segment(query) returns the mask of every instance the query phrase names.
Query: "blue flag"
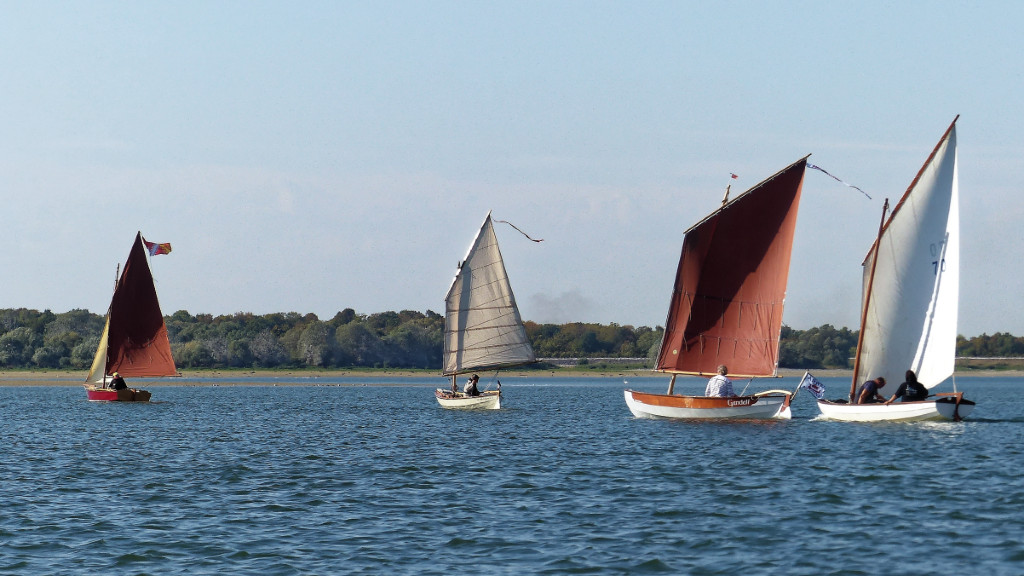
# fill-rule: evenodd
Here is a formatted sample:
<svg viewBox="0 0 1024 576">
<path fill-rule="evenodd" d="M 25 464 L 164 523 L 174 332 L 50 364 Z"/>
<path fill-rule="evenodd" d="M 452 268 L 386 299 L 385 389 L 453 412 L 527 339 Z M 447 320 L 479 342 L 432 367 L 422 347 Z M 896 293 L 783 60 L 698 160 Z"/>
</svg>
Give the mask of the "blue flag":
<svg viewBox="0 0 1024 576">
<path fill-rule="evenodd" d="M 824 396 L 825 392 L 825 386 L 808 372 L 806 372 L 800 383 L 799 388 L 805 388 L 820 401 Z"/>
</svg>

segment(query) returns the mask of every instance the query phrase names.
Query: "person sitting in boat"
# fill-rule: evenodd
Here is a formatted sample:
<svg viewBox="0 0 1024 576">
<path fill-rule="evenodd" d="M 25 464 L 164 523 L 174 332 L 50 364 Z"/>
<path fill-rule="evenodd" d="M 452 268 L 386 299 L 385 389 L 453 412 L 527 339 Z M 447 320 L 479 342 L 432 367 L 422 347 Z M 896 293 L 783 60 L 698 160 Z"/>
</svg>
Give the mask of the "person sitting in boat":
<svg viewBox="0 0 1024 576">
<path fill-rule="evenodd" d="M 717 370 L 717 374 L 708 381 L 704 395 L 710 397 L 732 397 L 737 395 L 734 393 L 732 381 L 727 376 L 727 365 L 720 365 Z"/>
<path fill-rule="evenodd" d="M 479 376 L 475 374 L 467 381 L 464 387 L 464 393 L 469 396 L 479 396 L 480 394 L 479 390 L 477 385 L 479 380 Z"/>
<path fill-rule="evenodd" d="M 125 381 L 117 371 L 112 374 L 112 379 L 110 383 L 110 387 L 115 390 L 122 390 L 128 388 Z"/>
<path fill-rule="evenodd" d="M 874 379 L 866 381 L 862 386 L 856 400 L 856 404 L 881 403 L 886 402 L 886 398 L 880 394 L 879 390 L 886 385 L 885 377 L 878 377 Z"/>
<path fill-rule="evenodd" d="M 897 389 L 895 393 L 885 404 L 889 404 L 898 399 L 902 402 L 924 401 L 928 396 L 928 390 L 918 381 L 915 373 L 911 370 L 907 370 L 905 374 L 905 381 Z"/>
</svg>

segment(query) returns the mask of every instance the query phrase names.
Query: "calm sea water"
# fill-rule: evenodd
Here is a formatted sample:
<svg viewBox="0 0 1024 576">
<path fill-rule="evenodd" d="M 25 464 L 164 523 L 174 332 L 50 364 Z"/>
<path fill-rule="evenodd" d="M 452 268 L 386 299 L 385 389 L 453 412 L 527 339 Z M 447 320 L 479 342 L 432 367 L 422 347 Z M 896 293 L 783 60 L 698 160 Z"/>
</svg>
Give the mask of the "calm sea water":
<svg viewBox="0 0 1024 576">
<path fill-rule="evenodd" d="M 431 394 L 442 378 L 365 379 L 312 380 L 308 386 L 155 386 L 153 404 L 88 403 L 79 387 L 2 387 L 0 395 L 0 573 L 23 574 L 869 574 L 1024 574 L 1024 400 L 1020 394 L 1024 379 L 958 379 L 958 387 L 979 403 L 971 420 L 963 423 L 856 424 L 813 421 L 817 411 L 809 394 L 796 397 L 793 421 L 710 423 L 635 420 L 626 409 L 621 379 L 504 379 L 506 409 L 495 412 L 462 412 L 440 409 Z M 663 391 L 666 379 L 630 378 L 630 388 Z M 824 379 L 831 398 L 845 392 L 846 379 Z M 691 394 L 703 388 L 702 381 L 676 386 Z M 795 388 L 796 379 L 783 379 L 770 387 Z"/>
</svg>

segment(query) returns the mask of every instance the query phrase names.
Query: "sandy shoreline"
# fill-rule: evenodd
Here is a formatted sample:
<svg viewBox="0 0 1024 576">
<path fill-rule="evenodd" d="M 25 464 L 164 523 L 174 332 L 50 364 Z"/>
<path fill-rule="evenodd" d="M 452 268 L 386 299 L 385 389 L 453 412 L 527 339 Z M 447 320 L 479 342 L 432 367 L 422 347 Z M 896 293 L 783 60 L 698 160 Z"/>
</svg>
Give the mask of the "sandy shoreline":
<svg viewBox="0 0 1024 576">
<path fill-rule="evenodd" d="M 317 380 L 324 378 L 364 378 L 377 384 L 388 378 L 436 378 L 439 385 L 446 379 L 436 372 L 419 370 L 330 370 L 319 371 L 295 370 L 286 371 L 266 370 L 242 370 L 236 371 L 202 370 L 198 371 L 182 371 L 182 378 L 138 379 L 139 386 L 150 387 L 173 386 L 256 386 L 269 384 L 298 386 L 317 385 Z M 0 371 L 0 386 L 78 386 L 84 383 L 84 373 L 80 371 L 60 371 L 48 370 L 30 371 L 20 370 Z M 589 371 L 566 369 L 551 370 L 503 371 L 499 377 L 507 379 L 562 377 L 593 377 L 615 379 L 644 378 L 667 378 L 662 374 L 647 370 Z M 1024 370 L 969 370 L 956 372 L 958 377 L 1024 377 Z M 818 377 L 851 377 L 852 370 L 814 370 L 813 374 Z M 801 377 L 804 370 L 784 369 L 779 372 L 781 377 Z M 354 383 L 333 385 L 360 385 Z"/>
</svg>

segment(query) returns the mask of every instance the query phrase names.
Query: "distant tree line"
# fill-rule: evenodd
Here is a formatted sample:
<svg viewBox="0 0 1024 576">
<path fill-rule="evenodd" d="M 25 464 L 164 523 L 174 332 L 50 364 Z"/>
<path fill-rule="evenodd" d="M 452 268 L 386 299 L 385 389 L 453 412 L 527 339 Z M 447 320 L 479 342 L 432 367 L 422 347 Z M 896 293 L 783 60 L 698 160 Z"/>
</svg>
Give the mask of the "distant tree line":
<svg viewBox="0 0 1024 576">
<path fill-rule="evenodd" d="M 262 315 L 243 313 L 217 316 L 179 311 L 164 318 L 176 364 L 182 368 L 337 368 L 346 367 L 442 369 L 444 317 L 429 310 L 424 313 L 407 310 L 364 315 L 347 308 L 328 320 L 320 320 L 315 314 L 277 313 Z M 48 368 L 86 370 L 91 365 L 106 318 L 83 309 L 60 313 L 22 309 L 4 309 L 0 311 L 0 369 Z M 538 357 L 644 357 L 657 352 L 662 330 L 640 327 L 576 323 L 560 325 L 525 322 L 527 332 Z"/>
<path fill-rule="evenodd" d="M 278 313 L 259 315 L 244 313 L 217 316 L 179 311 L 165 318 L 172 349 L 177 365 L 182 368 L 417 368 L 441 370 L 444 317 L 429 310 L 424 313 L 407 310 L 364 315 L 347 308 L 325 322 L 314 314 Z M 21 309 L 0 309 L 0 369 L 44 368 L 86 370 L 92 363 L 106 317 L 78 309 L 62 313 Z M 649 367 L 655 363 L 663 332 L 662 327 L 640 327 L 586 323 L 546 324 L 525 322 L 528 337 L 539 358 L 646 358 Z M 856 349 L 857 332 L 825 325 L 807 330 L 781 329 L 780 368 L 849 368 Z M 958 356 L 1024 357 L 1024 338 L 999 333 L 958 340 Z"/>
<path fill-rule="evenodd" d="M 996 333 L 992 335 L 985 334 L 969 339 L 958 337 L 957 350 L 957 355 L 963 357 L 982 357 L 986 358 L 1007 357 L 1024 357 L 1024 337 L 1016 337 L 1007 333 Z"/>
<path fill-rule="evenodd" d="M 787 368 L 851 368 L 851 360 L 856 354 L 858 332 L 845 328 L 837 329 L 831 325 L 826 324 L 819 327 L 803 330 L 795 330 L 787 326 L 782 326 L 779 354 L 779 366 Z"/>
<path fill-rule="evenodd" d="M 779 367 L 794 368 L 851 368 L 856 353 L 859 331 L 852 331 L 846 328 L 839 329 L 827 324 L 806 330 L 795 330 L 783 325 L 781 334 Z M 997 333 L 993 335 L 982 334 L 968 339 L 961 335 L 957 337 L 956 352 L 957 357 L 997 358 L 1024 358 L 1024 337 L 1016 337 L 1007 333 Z"/>
</svg>

